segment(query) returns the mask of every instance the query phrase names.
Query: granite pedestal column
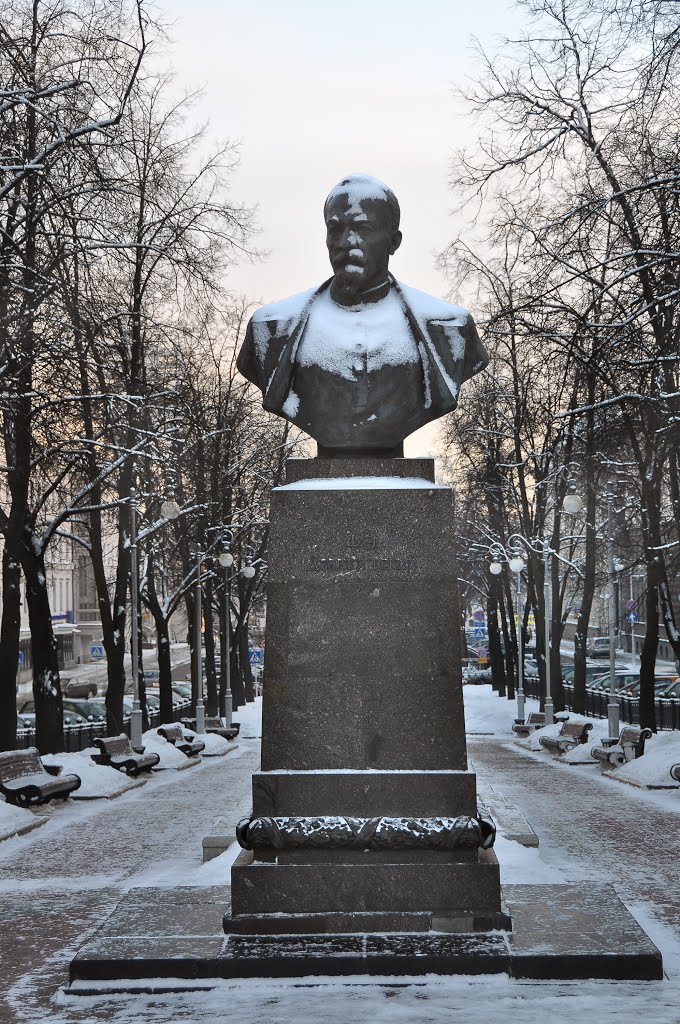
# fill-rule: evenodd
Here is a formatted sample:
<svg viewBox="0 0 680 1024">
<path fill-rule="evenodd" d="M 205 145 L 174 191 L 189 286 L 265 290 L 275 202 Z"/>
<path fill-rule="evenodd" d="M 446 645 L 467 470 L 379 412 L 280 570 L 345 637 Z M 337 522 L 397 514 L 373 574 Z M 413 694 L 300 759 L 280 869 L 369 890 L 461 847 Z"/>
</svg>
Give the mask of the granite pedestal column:
<svg viewBox="0 0 680 1024">
<path fill-rule="evenodd" d="M 402 819 L 407 823 L 478 816 L 475 777 L 467 766 L 459 645 L 459 619 L 455 600 L 451 489 L 435 485 L 432 460 L 380 459 L 288 460 L 286 484 L 272 492 L 261 771 L 253 777 L 253 818 L 294 819 Z M 228 932 L 468 931 L 508 925 L 501 907 L 498 865 L 492 851 L 466 846 L 454 850 L 414 841 L 389 848 L 338 848 L 332 840 L 313 849 L 279 841 L 278 833 L 269 844 L 241 854 L 232 870 L 232 912 L 224 920 Z"/>
</svg>

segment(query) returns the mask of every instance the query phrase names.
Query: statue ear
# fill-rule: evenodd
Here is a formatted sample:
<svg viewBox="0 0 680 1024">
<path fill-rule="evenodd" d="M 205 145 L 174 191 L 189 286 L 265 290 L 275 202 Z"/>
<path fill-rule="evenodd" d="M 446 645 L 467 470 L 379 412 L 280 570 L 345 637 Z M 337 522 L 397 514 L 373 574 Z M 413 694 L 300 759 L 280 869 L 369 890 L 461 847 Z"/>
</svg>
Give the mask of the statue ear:
<svg viewBox="0 0 680 1024">
<path fill-rule="evenodd" d="M 402 239 L 402 234 L 400 230 L 395 230 L 392 234 L 391 238 L 390 255 L 393 255 L 399 247 L 401 243 Z"/>
</svg>

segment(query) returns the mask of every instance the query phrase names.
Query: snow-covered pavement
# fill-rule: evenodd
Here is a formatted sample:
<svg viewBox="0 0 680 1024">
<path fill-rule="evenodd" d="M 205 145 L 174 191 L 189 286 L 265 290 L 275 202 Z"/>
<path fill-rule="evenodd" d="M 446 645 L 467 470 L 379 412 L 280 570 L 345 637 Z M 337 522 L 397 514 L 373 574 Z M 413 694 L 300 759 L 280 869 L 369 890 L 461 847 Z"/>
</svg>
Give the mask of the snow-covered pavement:
<svg viewBox="0 0 680 1024">
<path fill-rule="evenodd" d="M 661 982 L 516 982 L 505 977 L 390 979 L 314 979 L 311 984 L 274 981 L 221 982 L 209 992 L 78 997 L 61 993 L 70 957 L 128 888 L 143 885 L 216 885 L 227 872 L 232 851 L 202 867 L 200 840 L 218 815 L 232 812 L 235 820 L 248 805 L 250 775 L 258 763 L 258 747 L 252 709 L 240 714 L 243 738 L 237 751 L 182 772 L 163 772 L 143 787 L 114 800 L 56 808 L 51 821 L 36 832 L 0 845 L 0 957 L 6 994 L 0 1009 L 0 1024 L 180 1024 L 215 1024 L 229 1019 L 244 1024 L 374 1024 L 448 1024 L 455 1019 L 475 1024 L 494 1019 L 525 1024 L 605 1019 L 630 1024 L 642 1017 L 658 1024 L 678 1024 L 680 1016 L 680 792 L 642 792 L 578 767 L 561 764 L 513 744 L 510 731 L 515 707 L 491 694 L 489 687 L 466 687 L 470 756 L 481 778 L 519 808 L 540 836 L 540 848 L 529 850 L 501 839 L 498 849 L 507 882 L 609 880 L 663 952 L 668 980 Z"/>
</svg>

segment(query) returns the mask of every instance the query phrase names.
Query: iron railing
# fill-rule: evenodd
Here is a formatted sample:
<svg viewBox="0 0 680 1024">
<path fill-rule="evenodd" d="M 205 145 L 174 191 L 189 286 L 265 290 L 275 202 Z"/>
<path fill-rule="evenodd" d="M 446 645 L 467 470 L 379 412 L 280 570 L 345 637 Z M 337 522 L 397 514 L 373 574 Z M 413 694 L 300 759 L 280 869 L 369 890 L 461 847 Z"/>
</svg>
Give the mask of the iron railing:
<svg viewBox="0 0 680 1024">
<path fill-rule="evenodd" d="M 98 722 L 79 723 L 64 727 L 64 753 L 78 752 L 93 746 L 95 738 L 107 736 L 106 721 Z M 16 749 L 25 749 L 36 745 L 36 732 L 34 727 L 17 729 Z M 190 700 L 181 700 L 173 708 L 173 721 L 178 722 L 185 715 L 190 704 Z M 161 723 L 159 710 L 149 712 L 149 728 L 157 728 Z M 130 733 L 130 718 L 127 714 L 123 720 L 123 730 L 129 737 Z"/>
<path fill-rule="evenodd" d="M 656 725 L 658 730 L 680 730 L 680 698 L 656 698 L 655 703 Z M 586 699 L 585 714 L 589 717 L 606 719 L 609 690 L 594 690 L 586 688 Z M 639 697 L 624 695 L 617 695 L 620 719 L 625 724 L 640 725 L 640 704 Z M 541 694 L 539 677 L 527 676 L 524 680 L 524 690 L 527 696 L 540 700 Z M 564 682 L 563 687 L 565 710 L 573 711 L 573 685 Z"/>
</svg>

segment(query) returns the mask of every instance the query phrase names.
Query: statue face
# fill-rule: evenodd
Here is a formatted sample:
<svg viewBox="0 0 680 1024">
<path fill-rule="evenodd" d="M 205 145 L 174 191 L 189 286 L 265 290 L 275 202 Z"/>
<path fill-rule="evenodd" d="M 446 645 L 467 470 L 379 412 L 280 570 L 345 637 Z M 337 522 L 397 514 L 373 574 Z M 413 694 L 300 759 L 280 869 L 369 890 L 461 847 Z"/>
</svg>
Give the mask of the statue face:
<svg viewBox="0 0 680 1024">
<path fill-rule="evenodd" d="M 397 249 L 401 241 L 401 231 L 390 229 L 387 204 L 381 200 L 371 199 L 351 202 L 347 194 L 339 194 L 330 201 L 326 209 L 327 245 L 331 264 L 334 272 L 333 295 L 348 304 L 359 299 L 362 293 L 384 282 L 387 277 L 389 258 Z"/>
</svg>

